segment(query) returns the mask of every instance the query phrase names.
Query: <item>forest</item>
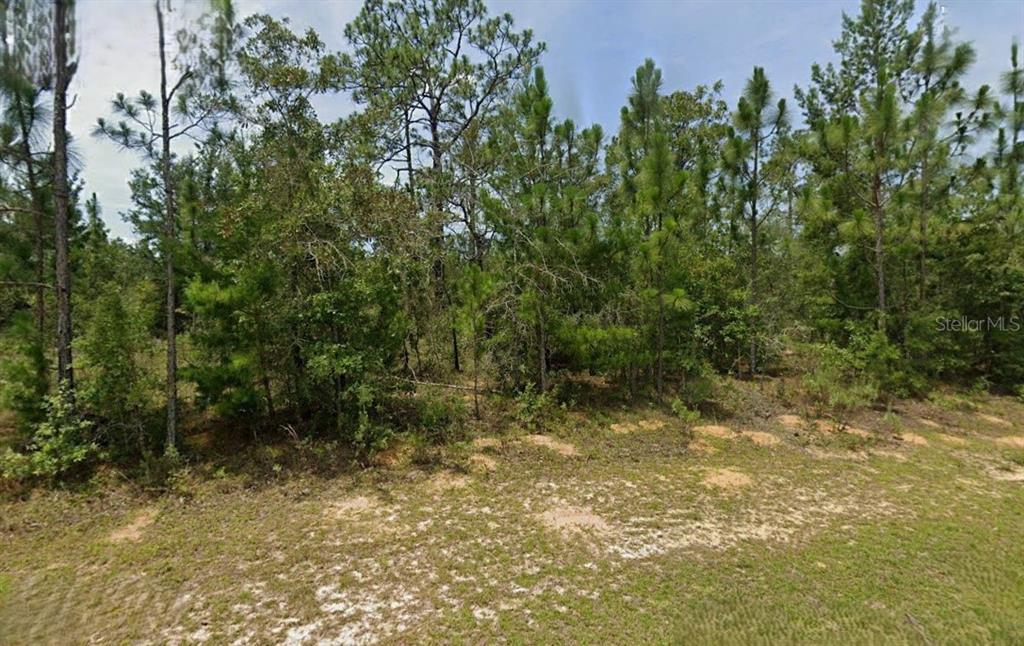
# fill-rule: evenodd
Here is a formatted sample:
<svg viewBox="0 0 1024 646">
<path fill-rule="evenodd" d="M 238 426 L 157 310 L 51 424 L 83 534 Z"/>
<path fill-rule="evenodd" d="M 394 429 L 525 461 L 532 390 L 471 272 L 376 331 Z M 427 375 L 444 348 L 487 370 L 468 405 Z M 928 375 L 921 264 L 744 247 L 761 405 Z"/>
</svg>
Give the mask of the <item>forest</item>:
<svg viewBox="0 0 1024 646">
<path fill-rule="evenodd" d="M 407 397 L 419 382 L 459 385 L 475 396 L 470 413 L 479 418 L 481 390 L 556 402 L 573 376 L 600 378 L 621 392 L 698 410 L 714 375 L 754 379 L 777 372 L 781 359 L 797 356 L 809 389 L 833 406 L 855 407 L 926 395 L 936 383 L 954 383 L 1007 392 L 1024 388 L 1024 187 L 1024 72 L 1017 44 L 1007 43 L 1006 71 L 989 85 L 965 87 L 962 80 L 976 58 L 971 43 L 958 41 L 931 4 L 916 18 L 910 0 L 869 1 L 838 25 L 834 63 L 809 65 L 809 78 L 788 104 L 764 67 L 753 66 L 737 103 L 727 104 L 720 84 L 683 89 L 665 88 L 656 60 L 637 66 L 616 133 L 556 118 L 543 69 L 545 44 L 475 0 L 369 1 L 343 30 L 349 52 L 328 52 L 318 35 L 264 15 L 237 17 L 229 2 L 219 1 L 176 33 L 165 32 L 167 5 L 158 2 L 160 68 L 152 71 L 153 90 L 116 94 L 94 130 L 139 162 L 131 177 L 133 242 L 108 235 L 97 199 L 83 194 L 65 128 L 68 83 L 76 68 L 73 3 L 11 0 L 4 3 L 0 197 L 0 327 L 3 399 L 18 432 L 1 461 L 6 478 L 53 478 L 100 460 L 129 461 L 174 454 L 191 419 L 226 420 L 339 440 L 363 454 L 382 449 L 396 433 L 436 431 L 425 426 L 445 411 L 424 411 Z M 317 95 L 348 95 L 358 108 L 335 123 L 320 122 L 311 102 Z"/>
<path fill-rule="evenodd" d="M 829 60 L 806 60 L 806 75 L 794 88 L 773 81 L 773 60 L 750 60 L 744 85 L 670 86 L 658 61 L 638 55 L 614 130 L 565 118 L 544 70 L 552 55 L 532 31 L 482 0 L 364 0 L 350 22 L 300 29 L 284 15 L 245 15 L 229 0 L 150 0 L 144 31 L 156 55 L 144 90 L 126 80 L 95 115 L 80 103 L 79 67 L 102 46 L 79 21 L 88 0 L 0 0 L 0 643 L 335 644 L 406 643 L 1024 643 L 1024 53 L 1008 39 L 999 75 L 975 85 L 978 54 L 936 2 L 864 0 L 845 14 L 836 6 Z M 85 179 L 84 137 L 130 164 L 128 208 L 104 204 Z M 337 119 L 324 117 L 325 100 L 352 107 Z M 707 3 L 683 7 L 698 25 Z M 328 47 L 324 34 L 342 34 L 344 48 Z M 74 137 L 68 115 L 92 130 Z M 130 236 L 111 233 L 118 219 L 130 225 Z"/>
</svg>

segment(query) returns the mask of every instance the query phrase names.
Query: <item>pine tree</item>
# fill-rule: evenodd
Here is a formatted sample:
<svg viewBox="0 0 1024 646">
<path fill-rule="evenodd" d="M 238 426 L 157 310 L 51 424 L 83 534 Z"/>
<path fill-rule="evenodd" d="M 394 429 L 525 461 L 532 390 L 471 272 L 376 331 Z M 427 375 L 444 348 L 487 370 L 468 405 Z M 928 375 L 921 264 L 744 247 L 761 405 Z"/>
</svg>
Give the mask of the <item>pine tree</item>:
<svg viewBox="0 0 1024 646">
<path fill-rule="evenodd" d="M 759 257 L 762 245 L 762 227 L 768 219 L 777 214 L 779 205 L 768 192 L 770 176 L 764 169 L 778 148 L 780 139 L 786 134 L 788 119 L 785 100 L 781 98 L 774 106 L 771 87 L 763 68 L 755 67 L 733 114 L 734 128 L 730 133 L 724 155 L 725 166 L 738 182 L 738 196 L 749 236 L 749 291 L 751 304 L 755 307 L 761 302 L 761 287 L 758 274 L 760 266 Z M 751 375 L 755 374 L 758 366 L 756 337 L 752 334 L 749 350 L 749 370 Z"/>
<path fill-rule="evenodd" d="M 365 4 L 353 22 L 346 26 L 345 35 L 355 52 L 341 61 L 349 71 L 346 84 L 354 90 L 355 101 L 378 113 L 392 115 L 385 123 L 398 124 L 399 132 L 384 136 L 394 148 L 385 152 L 385 163 L 404 155 L 407 186 L 413 192 L 420 188 L 426 192 L 424 216 L 433 228 L 431 268 L 437 312 L 452 305 L 446 274 L 445 230 L 451 220 L 446 207 L 455 190 L 448 158 L 459 142 L 480 121 L 493 113 L 518 81 L 533 67 L 544 45 L 534 45 L 531 31 L 516 32 L 510 14 L 490 18 L 482 0 L 416 0 L 412 2 L 369 1 Z M 458 339 L 455 325 L 451 325 L 452 366 L 457 372 L 460 368 Z M 425 170 L 413 166 L 417 149 L 429 153 L 430 165 Z"/>
<path fill-rule="evenodd" d="M 69 221 L 68 152 L 66 124 L 67 100 L 67 88 L 77 66 L 75 62 L 69 62 L 69 43 L 72 34 L 73 17 L 68 17 L 68 10 L 74 7 L 69 0 L 53 0 L 54 82 L 53 135 L 54 145 L 53 165 L 56 266 L 57 332 L 58 383 L 62 394 L 70 398 L 69 402 L 73 407 L 75 390 L 72 357 L 71 277 L 69 265 Z"/>
<path fill-rule="evenodd" d="M 228 108 L 231 99 L 226 94 L 225 59 L 229 56 L 234 28 L 232 24 L 233 14 L 229 1 L 218 5 L 218 15 L 210 34 L 210 44 L 199 41 L 195 34 L 182 29 L 177 38 L 180 50 L 172 63 L 167 42 L 166 15 L 170 8 L 169 0 L 155 0 L 154 6 L 157 24 L 157 41 L 160 66 L 160 89 L 158 98 L 143 89 L 135 99 L 119 93 L 113 102 L 113 111 L 123 119 L 115 125 L 100 118 L 94 134 L 107 137 L 125 149 L 139 152 L 157 166 L 162 186 L 162 227 L 160 242 L 165 285 L 166 373 L 166 450 L 174 451 L 178 415 L 177 376 L 178 367 L 177 344 L 177 236 L 179 227 L 176 183 L 173 171 L 173 142 L 183 137 L 194 138 L 197 130 L 212 125 Z"/>
</svg>

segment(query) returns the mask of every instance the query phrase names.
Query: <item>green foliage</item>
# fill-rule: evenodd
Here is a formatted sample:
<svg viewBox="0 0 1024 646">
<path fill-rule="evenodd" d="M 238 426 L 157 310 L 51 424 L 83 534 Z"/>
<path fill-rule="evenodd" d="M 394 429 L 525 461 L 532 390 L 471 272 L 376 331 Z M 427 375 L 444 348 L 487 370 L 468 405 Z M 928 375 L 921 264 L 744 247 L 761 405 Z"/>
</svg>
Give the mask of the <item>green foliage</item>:
<svg viewBox="0 0 1024 646">
<path fill-rule="evenodd" d="M 182 459 L 176 448 L 172 446 L 158 451 L 144 450 L 141 455 L 141 460 L 139 465 L 140 479 L 141 484 L 147 488 L 161 490 L 174 487 L 175 483 L 180 483 L 184 474 L 178 475 L 182 470 Z"/>
<path fill-rule="evenodd" d="M 805 345 L 800 350 L 803 385 L 812 402 L 820 411 L 843 415 L 861 407 L 880 402 L 889 402 L 898 397 L 920 394 L 924 386 L 919 378 L 907 365 L 898 348 L 879 332 L 855 327 L 847 345 L 831 343 Z"/>
<path fill-rule="evenodd" d="M 683 400 L 676 398 L 671 403 L 671 408 L 673 412 L 684 424 L 691 425 L 699 421 L 701 416 L 699 411 L 690 408 Z"/>
<path fill-rule="evenodd" d="M 826 411 L 832 415 L 843 416 L 856 409 L 873 403 L 882 394 L 877 384 L 871 379 L 866 370 L 866 360 L 850 349 L 837 346 L 833 344 L 819 344 L 800 349 L 810 363 L 802 378 L 803 386 L 813 405 L 820 411 Z"/>
<path fill-rule="evenodd" d="M 880 397 L 891 399 L 924 393 L 924 384 L 921 378 L 906 361 L 898 346 L 887 338 L 885 334 L 879 332 L 860 329 L 855 331 L 850 342 L 849 349 L 857 367 L 874 386 Z"/>
<path fill-rule="evenodd" d="M 531 383 L 516 395 L 514 406 L 514 420 L 523 428 L 534 430 L 540 430 L 557 407 L 557 396 L 550 392 L 539 392 Z"/>
<path fill-rule="evenodd" d="M 39 422 L 45 414 L 43 401 L 49 387 L 46 377 L 48 371 L 45 350 L 39 345 L 37 333 L 33 328 L 31 318 L 25 313 L 18 313 L 12 320 L 0 339 L 0 350 L 5 358 L 0 364 L 0 404 L 6 409 L 14 412 L 20 425 L 27 426 Z"/>
<path fill-rule="evenodd" d="M 94 442 L 91 422 L 82 419 L 75 413 L 67 388 L 61 388 L 59 392 L 48 398 L 45 405 L 45 419 L 34 427 L 30 441 L 23 451 L 17 452 L 8 447 L 0 456 L 0 472 L 4 477 L 19 480 L 30 479 L 51 480 L 60 478 L 100 456 L 99 446 Z"/>
<path fill-rule="evenodd" d="M 432 443 L 446 443 L 458 437 L 468 417 L 468 412 L 465 401 L 459 396 L 427 390 L 415 397 L 416 409 L 415 414 L 417 435 Z"/>
<path fill-rule="evenodd" d="M 144 424 L 154 397 L 154 384 L 143 368 L 153 353 L 149 333 L 150 316 L 141 300 L 150 294 L 138 294 L 133 300 L 126 292 L 111 290 L 80 309 L 87 323 L 77 346 L 80 350 L 79 404 L 100 424 L 98 432 L 115 455 L 131 455 L 148 446 L 149 439 L 146 434 Z"/>
<path fill-rule="evenodd" d="M 109 239 L 94 195 L 71 231 L 79 413 L 95 424 L 87 431 L 52 409 L 13 471 L 56 473 L 87 461 L 93 442 L 120 460 L 140 459 L 155 483 L 170 471 L 155 456 L 159 406 L 260 427 L 287 426 L 371 453 L 409 428 L 431 441 L 457 436 L 465 419 L 461 398 L 405 404 L 400 388 L 411 379 L 471 385 L 477 419 L 484 385 L 511 392 L 520 425 L 538 428 L 554 411 L 560 379 L 587 372 L 633 396 L 654 392 L 687 419 L 714 397 L 715 374 L 762 375 L 777 372 L 789 338 L 800 338 L 795 367 L 814 405 L 834 413 L 923 393 L 941 381 L 1004 390 L 1024 383 L 1024 83 L 1017 46 L 996 89 L 965 87 L 975 50 L 944 27 L 936 4 L 917 13 L 909 0 L 866 0 L 839 25 L 834 64 L 812 66 L 808 85 L 795 90 L 802 120 L 774 95 L 765 67 L 756 64 L 733 110 L 724 102 L 722 84 L 674 90 L 651 58 L 635 68 L 615 132 L 559 118 L 533 35 L 478 1 L 370 0 L 344 30 L 348 54 L 332 54 L 316 31 L 294 32 L 286 20 L 251 15 L 240 29 L 227 2 L 193 24 L 187 15 L 168 47 L 173 94 L 168 137 L 195 137 L 197 146 L 162 151 L 162 104 L 154 94 L 117 95 L 112 108 L 121 122 L 99 121 L 97 133 L 145 159 L 130 177 L 135 243 Z M 49 75 L 42 16 L 36 25 L 11 24 L 26 45 L 5 58 L 0 76 L 0 204 L 6 209 L 0 219 L 0 399 L 27 432 L 43 421 L 54 329 L 50 294 L 52 177 L 39 145 Z M 170 347 L 166 321 L 183 341 L 180 396 L 167 399 L 155 348 Z M 346 92 L 358 109 L 334 123 L 323 123 L 314 103 Z M 948 321 L 985 322 L 955 330 Z"/>
<path fill-rule="evenodd" d="M 677 392 L 679 400 L 689 408 L 696 409 L 711 400 L 715 395 L 717 387 L 715 376 L 709 366 L 699 366 L 693 370 L 679 386 Z"/>
</svg>

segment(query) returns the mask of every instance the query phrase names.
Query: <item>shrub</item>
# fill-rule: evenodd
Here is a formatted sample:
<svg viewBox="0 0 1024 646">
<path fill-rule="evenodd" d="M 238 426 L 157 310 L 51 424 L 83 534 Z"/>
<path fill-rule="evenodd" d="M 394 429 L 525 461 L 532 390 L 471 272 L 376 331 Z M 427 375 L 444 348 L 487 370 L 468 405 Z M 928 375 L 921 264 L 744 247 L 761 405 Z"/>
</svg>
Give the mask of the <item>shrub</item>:
<svg viewBox="0 0 1024 646">
<path fill-rule="evenodd" d="M 543 393 L 538 393 L 534 385 L 530 384 L 517 395 L 515 402 L 515 418 L 518 423 L 525 428 L 539 428 L 557 405 L 555 395 L 549 392 Z"/>
<path fill-rule="evenodd" d="M 143 422 L 153 386 L 139 361 L 150 348 L 147 327 L 147 316 L 141 306 L 125 298 L 119 292 L 110 292 L 100 296 L 91 303 L 84 333 L 78 344 L 84 369 L 80 371 L 79 394 L 82 408 L 101 421 L 98 428 L 106 445 L 119 454 L 136 456 L 149 448 Z"/>
<path fill-rule="evenodd" d="M 840 415 L 874 402 L 879 396 L 878 385 L 864 368 L 864 359 L 848 348 L 842 348 L 830 343 L 804 346 L 802 352 L 813 357 L 813 364 L 809 366 L 802 379 L 805 391 L 817 409 Z"/>
<path fill-rule="evenodd" d="M 53 479 L 67 474 L 74 469 L 97 457 L 99 450 L 97 444 L 92 440 L 91 423 L 77 416 L 65 389 L 61 388 L 60 392 L 48 398 L 45 403 L 46 419 L 36 426 L 25 452 L 16 452 L 10 449 L 0 455 L 0 472 L 4 477 L 19 480 L 36 478 Z"/>
<path fill-rule="evenodd" d="M 899 397 L 920 394 L 926 390 L 924 381 L 921 375 L 917 374 L 905 359 L 900 350 L 885 334 L 876 330 L 866 330 L 862 328 L 854 328 L 851 337 L 849 349 L 856 364 L 877 391 L 874 400 L 883 397 Z"/>
<path fill-rule="evenodd" d="M 686 424 L 695 424 L 700 418 L 700 411 L 690 409 L 683 401 L 676 397 L 671 403 L 671 407 L 675 415 Z"/>
<path fill-rule="evenodd" d="M 419 407 L 419 423 L 420 429 L 428 439 L 444 442 L 450 440 L 454 430 L 464 422 L 468 415 L 467 407 L 461 398 L 443 394 L 429 392 L 418 399 Z"/>
<path fill-rule="evenodd" d="M 13 316 L 11 326 L 0 342 L 0 353 L 4 358 L 0 363 L 0 405 L 14 412 L 20 427 L 26 428 L 41 421 L 44 417 L 45 412 L 42 405 L 49 386 L 47 378 L 48 368 L 44 350 L 39 344 L 31 318 L 25 312 L 20 312 Z"/>
<path fill-rule="evenodd" d="M 678 391 L 678 397 L 687 408 L 695 409 L 703 405 L 715 395 L 716 385 L 716 380 L 710 365 L 700 364 L 692 370 L 690 375 L 685 378 Z"/>
</svg>

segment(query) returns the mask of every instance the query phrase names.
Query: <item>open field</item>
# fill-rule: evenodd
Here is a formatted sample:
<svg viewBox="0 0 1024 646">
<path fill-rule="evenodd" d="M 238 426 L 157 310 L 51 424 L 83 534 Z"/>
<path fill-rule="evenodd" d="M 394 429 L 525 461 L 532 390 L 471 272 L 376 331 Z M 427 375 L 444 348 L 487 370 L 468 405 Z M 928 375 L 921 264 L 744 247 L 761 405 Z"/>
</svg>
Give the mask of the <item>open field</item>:
<svg viewBox="0 0 1024 646">
<path fill-rule="evenodd" d="M 976 407 L 905 403 L 889 414 L 867 413 L 845 428 L 777 409 L 750 416 L 701 420 L 692 432 L 659 409 L 643 407 L 565 413 L 553 429 L 480 437 L 448 447 L 431 465 L 397 459 L 392 466 L 329 473 L 285 467 L 262 484 L 228 468 L 193 474 L 171 494 L 151 499 L 121 484 L 88 493 L 42 492 L 0 508 L 0 642 L 7 644 L 70 643 L 281 643 L 537 642 L 874 643 L 1023 643 L 1024 639 L 1024 404 L 994 397 Z M 272 462 L 287 448 L 270 444 L 261 448 Z"/>
</svg>

